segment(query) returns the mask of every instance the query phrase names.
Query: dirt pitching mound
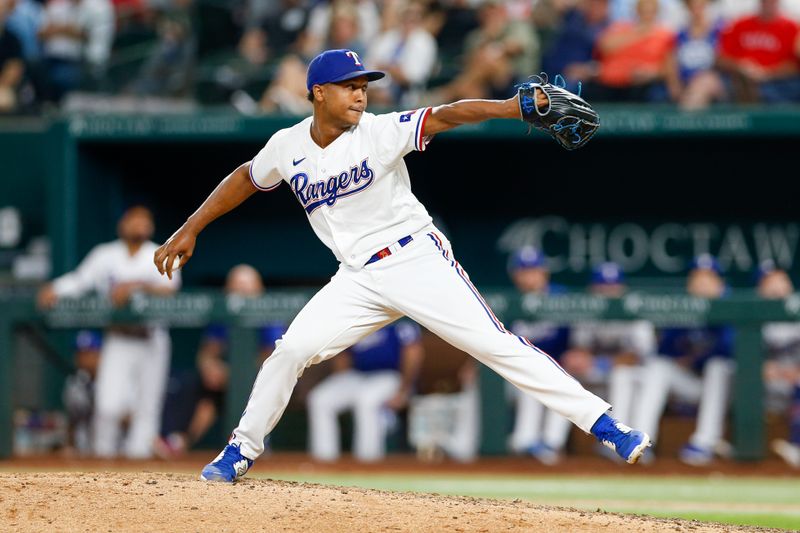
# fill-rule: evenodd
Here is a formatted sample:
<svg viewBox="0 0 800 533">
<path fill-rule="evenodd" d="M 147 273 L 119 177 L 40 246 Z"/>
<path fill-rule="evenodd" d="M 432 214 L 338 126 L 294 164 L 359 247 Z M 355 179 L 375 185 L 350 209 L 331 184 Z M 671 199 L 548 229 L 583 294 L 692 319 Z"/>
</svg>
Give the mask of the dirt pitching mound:
<svg viewBox="0 0 800 533">
<path fill-rule="evenodd" d="M 676 532 L 768 531 L 764 529 L 727 526 L 539 506 L 519 500 L 507 501 L 410 493 L 400 493 L 313 484 L 247 478 L 234 485 L 202 482 L 187 474 L 122 472 L 118 473 L 28 473 L 0 474 L 0 531 L 91 532 L 99 531 L 240 532 L 437 532 L 441 531 L 470 532 L 540 531 L 554 532 L 599 531 Z"/>
</svg>

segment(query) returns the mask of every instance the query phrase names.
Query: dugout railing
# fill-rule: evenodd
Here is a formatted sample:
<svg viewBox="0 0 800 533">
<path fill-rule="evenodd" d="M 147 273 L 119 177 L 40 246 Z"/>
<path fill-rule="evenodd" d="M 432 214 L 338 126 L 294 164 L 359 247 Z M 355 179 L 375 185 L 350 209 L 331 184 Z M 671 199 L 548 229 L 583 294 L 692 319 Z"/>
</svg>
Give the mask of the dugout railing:
<svg viewBox="0 0 800 533">
<path fill-rule="evenodd" d="M 230 384 L 223 422 L 226 428 L 234 427 L 246 402 L 255 375 L 252 354 L 256 353 L 258 344 L 256 326 L 269 321 L 289 321 L 316 291 L 309 290 L 273 291 L 268 295 L 258 298 L 227 297 L 217 292 L 185 292 L 169 298 L 136 295 L 127 307 L 115 310 L 107 300 L 97 298 L 65 299 L 49 312 L 38 311 L 30 295 L 0 295 L 0 458 L 11 456 L 13 439 L 13 413 L 14 337 L 16 329 L 25 325 L 36 324 L 49 328 L 103 327 L 113 323 L 159 322 L 172 328 L 201 327 L 211 322 L 224 322 L 232 328 L 230 338 Z M 565 323 L 587 320 L 649 320 L 658 326 L 679 325 L 729 324 L 735 327 L 735 357 L 737 364 L 733 390 L 731 435 L 737 460 L 760 460 L 765 453 L 764 388 L 761 369 L 764 351 L 761 342 L 761 327 L 765 322 L 800 321 L 800 294 L 778 301 L 766 301 L 750 295 L 735 295 L 722 300 L 707 300 L 684 295 L 631 293 L 618 300 L 580 294 L 569 294 L 555 297 L 525 296 L 506 290 L 489 290 L 484 292 L 486 299 L 501 319 L 507 322 L 519 318 L 548 320 Z M 481 367 L 480 387 L 482 400 L 482 455 L 506 454 L 506 439 L 509 423 L 502 379 L 486 367 Z"/>
</svg>

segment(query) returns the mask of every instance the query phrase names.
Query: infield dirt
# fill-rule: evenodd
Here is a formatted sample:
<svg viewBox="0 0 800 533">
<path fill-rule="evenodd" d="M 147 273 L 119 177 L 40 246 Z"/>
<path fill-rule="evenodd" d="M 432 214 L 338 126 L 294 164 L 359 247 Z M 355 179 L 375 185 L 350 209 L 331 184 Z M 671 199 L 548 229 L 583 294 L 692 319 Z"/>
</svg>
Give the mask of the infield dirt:
<svg viewBox="0 0 800 533">
<path fill-rule="evenodd" d="M 720 525 L 541 506 L 519 500 L 507 501 L 413 493 L 390 492 L 263 479 L 245 479 L 233 485 L 201 482 L 190 474 L 117 472 L 91 473 L 49 473 L 0 473 L 0 531 L 27 532 L 292 532 L 305 533 L 328 532 L 495 532 L 518 531 L 557 532 L 612 532 L 616 531 L 718 533 L 722 532 L 771 531 L 761 528 Z"/>
</svg>

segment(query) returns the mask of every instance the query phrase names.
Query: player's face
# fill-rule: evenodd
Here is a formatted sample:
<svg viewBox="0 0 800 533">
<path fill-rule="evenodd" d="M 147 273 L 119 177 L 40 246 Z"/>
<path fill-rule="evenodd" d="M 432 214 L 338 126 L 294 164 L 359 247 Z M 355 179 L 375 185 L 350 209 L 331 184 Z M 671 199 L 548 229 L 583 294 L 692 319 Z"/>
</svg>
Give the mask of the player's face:
<svg viewBox="0 0 800 533">
<path fill-rule="evenodd" d="M 543 268 L 521 268 L 513 272 L 512 279 L 518 290 L 523 293 L 540 293 L 546 291 L 549 281 L 549 272 Z"/>
<path fill-rule="evenodd" d="M 134 207 L 125 212 L 119 223 L 118 233 L 121 239 L 131 242 L 143 242 L 151 238 L 154 232 L 154 225 L 152 215 L 148 209 L 143 207 Z"/>
<path fill-rule="evenodd" d="M 786 298 L 791 295 L 794 290 L 792 282 L 785 271 L 774 271 L 764 276 L 758 287 L 758 293 L 762 298 L 773 299 L 781 299 Z"/>
<path fill-rule="evenodd" d="M 356 126 L 367 106 L 367 93 L 368 81 L 365 75 L 354 79 L 324 85 L 324 98 L 326 110 L 331 118 L 345 127 Z"/>
<path fill-rule="evenodd" d="M 229 273 L 226 283 L 226 291 L 229 293 L 248 297 L 261 295 L 264 289 L 262 280 L 260 275 L 254 268 L 242 266 L 236 267 Z"/>
<path fill-rule="evenodd" d="M 100 349 L 85 349 L 83 350 L 79 350 L 75 355 L 75 363 L 78 368 L 87 371 L 91 376 L 95 376 L 99 365 L 100 353 Z"/>
<path fill-rule="evenodd" d="M 625 285 L 620 283 L 598 283 L 591 285 L 590 292 L 595 295 L 610 298 L 617 298 L 622 297 L 626 289 Z"/>
<path fill-rule="evenodd" d="M 687 284 L 687 290 L 691 295 L 703 298 L 715 299 L 721 297 L 725 289 L 724 282 L 720 276 L 712 270 L 706 269 L 696 269 L 689 276 Z"/>
</svg>

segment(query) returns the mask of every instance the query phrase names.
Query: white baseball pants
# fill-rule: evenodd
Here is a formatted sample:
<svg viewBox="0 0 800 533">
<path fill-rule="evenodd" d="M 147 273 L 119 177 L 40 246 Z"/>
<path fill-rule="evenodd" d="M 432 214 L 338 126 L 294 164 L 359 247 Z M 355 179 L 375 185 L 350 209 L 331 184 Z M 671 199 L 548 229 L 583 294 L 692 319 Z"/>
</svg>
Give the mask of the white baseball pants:
<svg viewBox="0 0 800 533">
<path fill-rule="evenodd" d="M 129 458 L 148 458 L 152 456 L 153 444 L 158 434 L 169 367 L 171 343 L 167 332 L 157 328 L 146 339 L 112 333 L 108 333 L 104 337 L 95 390 L 94 437 L 94 453 L 102 457 L 114 457 L 122 453 Z M 122 439 L 122 425 L 124 417 L 131 417 L 127 433 Z"/>
<path fill-rule="evenodd" d="M 386 435 L 388 428 L 384 418 L 385 403 L 397 393 L 401 384 L 400 372 L 391 370 L 370 372 L 360 372 L 353 369 L 333 374 L 312 389 L 308 397 L 309 435 L 311 455 L 317 460 L 332 461 L 338 459 L 340 452 L 340 434 L 338 414 L 352 409 L 354 426 L 353 453 L 358 460 L 366 462 L 376 461 L 384 458 L 386 451 Z"/>
<path fill-rule="evenodd" d="M 556 412 L 547 410 L 544 405 L 531 395 L 517 391 L 514 429 L 510 438 L 510 448 L 517 453 L 524 452 L 534 445 L 541 443 L 556 451 L 561 451 L 565 448 L 570 432 L 570 421 Z M 634 395 L 640 383 L 642 366 L 615 366 L 608 376 L 608 393 L 611 403 L 614 407 L 613 414 L 615 418 L 627 424 L 631 420 Z"/>
<path fill-rule="evenodd" d="M 510 447 L 514 452 L 522 453 L 534 445 L 542 443 L 554 450 L 563 450 L 569 435 L 570 421 L 554 411 L 548 411 L 544 405 L 532 395 L 520 392 L 517 396 L 514 428 L 510 438 Z"/>
<path fill-rule="evenodd" d="M 544 404 L 569 419 L 586 432 L 611 405 L 585 389 L 546 354 L 524 339 L 509 332 L 495 316 L 460 265 L 455 261 L 448 241 L 433 226 L 412 236 L 414 240 L 391 255 L 360 269 L 352 269 L 342 265 L 328 284 L 320 290 L 298 314 L 272 354 L 261 367 L 243 415 L 230 441 L 241 445 L 241 454 L 254 459 L 264 451 L 263 441 L 282 415 L 298 378 L 307 367 L 332 357 L 375 330 L 405 315 L 456 347 L 470 354 L 519 388 L 535 396 Z"/>
<path fill-rule="evenodd" d="M 681 398 L 698 404 L 698 411 L 696 428 L 689 441 L 692 445 L 707 449 L 714 449 L 722 440 L 731 384 L 735 366 L 732 360 L 720 357 L 710 359 L 704 367 L 702 378 L 697 376 L 690 370 L 677 364 L 672 358 L 658 356 L 647 362 L 642 374 L 642 388 L 635 414 L 635 427 L 649 434 L 653 442 L 657 442 L 660 420 L 671 392 Z"/>
</svg>

